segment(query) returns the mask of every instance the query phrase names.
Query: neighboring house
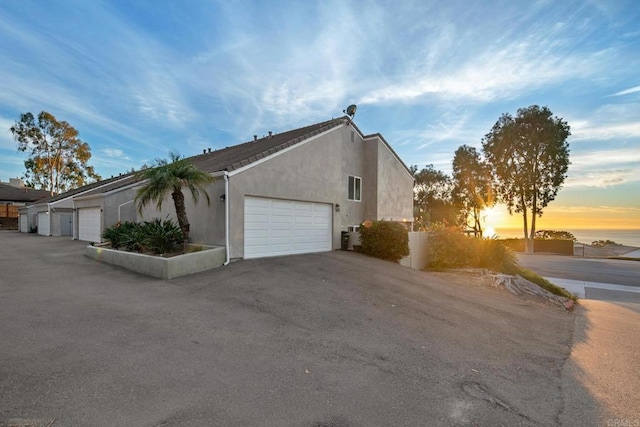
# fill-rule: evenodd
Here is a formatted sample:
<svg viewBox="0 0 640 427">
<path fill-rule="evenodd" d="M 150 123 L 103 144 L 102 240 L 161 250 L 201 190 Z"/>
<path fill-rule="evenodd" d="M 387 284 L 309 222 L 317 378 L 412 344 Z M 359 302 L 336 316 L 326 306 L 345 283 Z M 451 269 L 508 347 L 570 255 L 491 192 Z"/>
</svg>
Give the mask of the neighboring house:
<svg viewBox="0 0 640 427">
<path fill-rule="evenodd" d="M 249 258 L 326 251 L 340 248 L 341 231 L 355 231 L 363 221 L 384 219 L 401 222 L 411 229 L 413 206 L 413 177 L 409 170 L 380 134 L 364 135 L 347 116 L 278 134 L 272 134 L 243 144 L 209 152 L 188 159 L 200 169 L 219 178 L 207 188 L 212 202 L 209 206 L 202 202 L 194 206 L 189 193 L 185 191 L 191 241 L 226 246 L 229 258 Z M 171 197 L 167 198 L 160 213 L 151 205 L 144 210 L 143 218 L 175 216 Z"/>
<path fill-rule="evenodd" d="M 31 188 L 25 186 L 21 179 L 11 178 L 9 183 L 0 182 L 0 205 L 9 205 L 20 206 L 46 198 L 50 196 L 49 192 L 45 190 L 38 190 Z"/>
<path fill-rule="evenodd" d="M 6 221 L 15 221 L 15 218 L 19 218 L 19 208 L 29 203 L 34 202 L 49 197 L 50 193 L 45 190 L 37 190 L 25 186 L 21 180 L 16 178 L 11 178 L 8 184 L 0 182 L 0 218 L 14 218 Z M 18 219 L 18 228 L 21 225 Z M 21 224 L 27 227 L 26 223 Z"/>
<path fill-rule="evenodd" d="M 66 192 L 59 195 L 53 196 L 28 205 L 23 207 L 19 208 L 20 222 L 19 230 L 22 232 L 28 232 L 32 229 L 37 228 L 38 234 L 45 236 L 71 236 L 76 240 L 79 234 L 78 225 L 78 213 L 74 205 L 74 197 L 83 195 L 93 190 L 111 185 L 117 182 L 129 179 L 132 175 L 128 174 L 89 184 Z"/>
</svg>

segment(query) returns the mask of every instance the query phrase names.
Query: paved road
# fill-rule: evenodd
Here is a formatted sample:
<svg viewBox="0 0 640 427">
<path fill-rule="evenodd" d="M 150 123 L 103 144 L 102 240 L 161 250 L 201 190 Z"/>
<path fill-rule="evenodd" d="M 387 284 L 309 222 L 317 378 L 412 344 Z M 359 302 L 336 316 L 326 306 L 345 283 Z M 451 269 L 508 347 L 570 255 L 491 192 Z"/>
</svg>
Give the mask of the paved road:
<svg viewBox="0 0 640 427">
<path fill-rule="evenodd" d="M 640 287 L 640 262 L 636 261 L 592 258 L 583 258 L 557 255 L 523 254 L 517 254 L 518 260 L 521 265 L 545 277 L 553 277 L 591 282 L 597 282 L 629 286 Z"/>
<path fill-rule="evenodd" d="M 576 315 L 576 331 L 571 355 L 563 369 L 565 397 L 565 409 L 560 419 L 561 423 L 568 426 L 581 425 L 580 419 L 596 420 L 599 426 L 633 426 L 640 425 L 640 372 L 638 368 L 638 355 L 640 348 L 640 304 L 617 303 L 583 300 L 578 307 Z M 603 409 L 599 411 L 584 404 L 585 398 L 595 398 Z"/>
<path fill-rule="evenodd" d="M 438 275 L 424 273 L 354 253 L 338 252 L 236 262 L 226 267 L 168 281 L 144 277 L 83 257 L 84 244 L 62 239 L 0 231 L 0 426 L 13 419 L 38 420 L 42 425 L 67 426 L 172 426 L 193 425 L 256 426 L 499 425 L 539 426 L 556 425 L 566 416 L 579 425 L 596 425 L 596 419 L 566 411 L 564 394 L 572 392 L 580 404 L 598 413 L 600 405 L 578 380 L 569 390 L 563 389 L 562 369 L 570 354 L 575 316 L 554 307 L 520 299 L 503 290 L 482 286 L 472 279 L 455 285 Z"/>
</svg>

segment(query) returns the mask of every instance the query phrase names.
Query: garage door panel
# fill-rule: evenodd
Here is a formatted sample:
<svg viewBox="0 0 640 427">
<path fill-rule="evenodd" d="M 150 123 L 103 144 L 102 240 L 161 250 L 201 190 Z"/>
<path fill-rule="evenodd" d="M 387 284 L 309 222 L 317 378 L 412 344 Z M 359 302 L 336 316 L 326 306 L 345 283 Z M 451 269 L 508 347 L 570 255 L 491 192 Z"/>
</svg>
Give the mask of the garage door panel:
<svg viewBox="0 0 640 427">
<path fill-rule="evenodd" d="M 50 234 L 50 225 L 49 214 L 46 212 L 39 212 L 38 215 L 38 234 L 40 235 L 49 236 Z"/>
<path fill-rule="evenodd" d="M 101 223 L 101 217 L 102 213 L 100 208 L 80 208 L 78 211 L 78 239 L 84 241 L 97 242 L 101 242 L 101 232 L 102 228 Z"/>
<path fill-rule="evenodd" d="M 254 258 L 261 257 L 325 251 L 331 250 L 331 239 L 332 205 L 328 204 L 250 197 L 245 197 L 245 258 Z"/>
</svg>

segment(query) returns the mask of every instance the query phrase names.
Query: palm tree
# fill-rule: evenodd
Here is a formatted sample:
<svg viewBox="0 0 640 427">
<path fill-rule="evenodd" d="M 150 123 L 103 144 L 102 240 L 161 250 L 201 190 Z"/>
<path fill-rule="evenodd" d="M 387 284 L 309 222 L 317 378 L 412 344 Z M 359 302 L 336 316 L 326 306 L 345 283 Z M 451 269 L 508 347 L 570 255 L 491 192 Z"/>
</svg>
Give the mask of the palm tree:
<svg viewBox="0 0 640 427">
<path fill-rule="evenodd" d="M 178 224 L 182 232 L 185 248 L 188 242 L 190 225 L 187 218 L 183 188 L 188 188 L 195 203 L 199 201 L 200 191 L 206 196 L 207 204 L 210 204 L 209 196 L 206 191 L 206 185 L 214 181 L 214 177 L 200 170 L 191 163 L 177 154 L 172 152 L 170 156 L 170 162 L 163 159 L 157 159 L 154 166 L 140 171 L 135 175 L 141 180 L 146 180 L 144 186 L 138 190 L 135 199 L 140 215 L 147 203 L 154 202 L 160 211 L 166 195 L 170 191 L 174 203 Z"/>
</svg>

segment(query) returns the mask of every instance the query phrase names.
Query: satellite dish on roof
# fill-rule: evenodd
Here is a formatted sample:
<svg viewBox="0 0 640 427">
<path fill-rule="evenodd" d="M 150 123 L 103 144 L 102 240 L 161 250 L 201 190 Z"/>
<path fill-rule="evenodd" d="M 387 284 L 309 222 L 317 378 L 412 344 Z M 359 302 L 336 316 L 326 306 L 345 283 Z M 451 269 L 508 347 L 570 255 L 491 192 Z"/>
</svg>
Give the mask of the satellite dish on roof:
<svg viewBox="0 0 640 427">
<path fill-rule="evenodd" d="M 358 107 L 354 104 L 350 105 L 349 105 L 346 110 L 343 110 L 343 112 L 349 116 L 351 118 L 353 118 L 356 112 L 357 108 Z"/>
</svg>

